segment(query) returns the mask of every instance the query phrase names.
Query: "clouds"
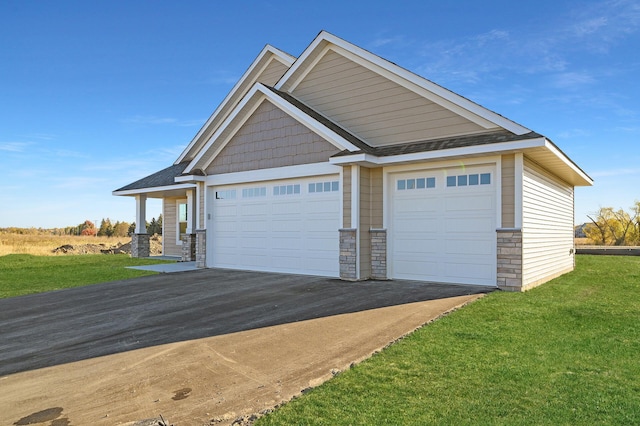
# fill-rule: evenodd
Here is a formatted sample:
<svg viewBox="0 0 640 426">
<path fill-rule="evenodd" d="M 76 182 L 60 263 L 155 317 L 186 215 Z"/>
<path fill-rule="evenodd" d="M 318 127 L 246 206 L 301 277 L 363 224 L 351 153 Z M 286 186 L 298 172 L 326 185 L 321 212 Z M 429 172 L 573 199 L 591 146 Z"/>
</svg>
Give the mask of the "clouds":
<svg viewBox="0 0 640 426">
<path fill-rule="evenodd" d="M 590 84 L 596 82 L 596 78 L 591 73 L 584 71 L 574 71 L 570 72 L 565 72 L 556 74 L 551 77 L 551 83 L 553 87 L 564 89 L 581 89 L 585 86 Z"/>
<path fill-rule="evenodd" d="M 589 4 L 574 11 L 572 18 L 576 21 L 567 27 L 568 37 L 584 43 L 582 47 L 600 52 L 605 52 L 621 39 L 640 30 L 640 4 L 634 0 L 611 0 Z"/>
<path fill-rule="evenodd" d="M 568 89 L 594 82 L 597 78 L 594 72 L 576 68 L 578 61 L 574 55 L 578 53 L 586 53 L 594 55 L 606 55 L 611 48 L 637 32 L 640 28 L 640 5 L 637 1 L 623 0 L 613 0 L 608 2 L 582 3 L 574 10 L 567 10 L 564 15 L 550 16 L 540 25 L 518 25 L 508 22 L 502 28 L 491 28 L 483 32 L 462 37 L 436 40 L 416 40 L 413 47 L 423 63 L 414 65 L 418 73 L 444 85 L 453 82 L 466 85 L 484 84 L 488 81 L 503 78 L 502 74 L 547 74 L 554 87 Z M 388 36 L 374 40 L 373 47 L 382 46 L 403 40 L 403 36 Z M 606 69 L 606 61 L 601 60 L 600 69 Z"/>
<path fill-rule="evenodd" d="M 21 153 L 26 151 L 31 144 L 30 142 L 0 142 L 0 151 L 8 152 L 13 153 Z"/>
<path fill-rule="evenodd" d="M 148 125 L 168 125 L 182 127 L 188 127 L 201 126 L 205 119 L 198 119 L 186 120 L 170 117 L 161 117 L 145 115 L 136 115 L 131 117 L 123 119 L 122 122 L 127 124 Z"/>
</svg>

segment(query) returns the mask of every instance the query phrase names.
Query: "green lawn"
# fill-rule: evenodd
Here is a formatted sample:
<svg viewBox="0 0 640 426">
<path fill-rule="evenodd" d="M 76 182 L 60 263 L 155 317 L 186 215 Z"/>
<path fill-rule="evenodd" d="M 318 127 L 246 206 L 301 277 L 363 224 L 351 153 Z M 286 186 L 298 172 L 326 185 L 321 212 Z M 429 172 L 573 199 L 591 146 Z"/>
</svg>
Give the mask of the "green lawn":
<svg viewBox="0 0 640 426">
<path fill-rule="evenodd" d="M 577 270 L 526 293 L 496 292 L 423 328 L 366 361 L 260 419 L 255 425 L 477 425 L 571 425 L 582 424 L 623 425 L 640 424 L 640 257 L 577 256 Z"/>
<path fill-rule="evenodd" d="M 166 261 L 131 258 L 127 255 L 104 255 L 40 256 L 17 254 L 0 256 L 0 298 L 4 298 L 28 294 L 118 280 L 156 274 L 154 272 L 126 269 L 125 266 L 136 266 L 163 263 L 169 263 Z"/>
</svg>

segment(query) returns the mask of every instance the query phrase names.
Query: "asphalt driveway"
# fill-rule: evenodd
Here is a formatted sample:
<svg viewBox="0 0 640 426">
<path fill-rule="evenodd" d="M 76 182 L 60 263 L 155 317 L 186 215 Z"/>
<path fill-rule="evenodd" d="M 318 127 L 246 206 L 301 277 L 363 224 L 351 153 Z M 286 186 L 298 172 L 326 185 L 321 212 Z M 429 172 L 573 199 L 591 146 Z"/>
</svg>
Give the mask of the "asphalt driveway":
<svg viewBox="0 0 640 426">
<path fill-rule="evenodd" d="M 153 276 L 0 300 L 0 376 L 45 367 L 169 343 L 222 335 L 259 328 L 403 304 L 490 292 L 495 288 L 475 286 L 437 284 L 413 281 L 382 281 L 346 282 L 335 279 L 307 276 L 211 269 Z"/>
</svg>

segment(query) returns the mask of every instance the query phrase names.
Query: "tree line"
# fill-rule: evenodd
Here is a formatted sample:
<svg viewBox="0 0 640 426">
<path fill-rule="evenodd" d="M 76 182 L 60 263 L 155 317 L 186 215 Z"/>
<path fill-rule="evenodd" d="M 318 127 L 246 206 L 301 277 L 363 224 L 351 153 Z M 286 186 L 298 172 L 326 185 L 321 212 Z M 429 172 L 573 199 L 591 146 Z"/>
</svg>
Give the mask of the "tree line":
<svg viewBox="0 0 640 426">
<path fill-rule="evenodd" d="M 622 209 L 616 210 L 610 207 L 605 207 L 601 208 L 595 214 L 586 216 L 592 221 L 584 226 L 584 233 L 594 244 L 601 245 L 626 246 L 640 246 L 640 201 L 636 201 L 629 211 Z"/>
<path fill-rule="evenodd" d="M 117 221 L 114 223 L 108 218 L 103 218 L 98 228 L 93 221 L 86 220 L 82 223 L 74 226 L 69 226 L 62 228 L 52 228 L 48 229 L 38 228 L 21 228 L 15 227 L 1 228 L 0 231 L 7 233 L 24 234 L 44 234 L 57 235 L 80 236 L 126 237 L 135 232 L 136 222 L 130 223 L 123 221 Z M 162 235 L 163 218 L 161 213 L 156 220 L 155 216 L 150 222 L 146 221 L 147 233 Z"/>
</svg>

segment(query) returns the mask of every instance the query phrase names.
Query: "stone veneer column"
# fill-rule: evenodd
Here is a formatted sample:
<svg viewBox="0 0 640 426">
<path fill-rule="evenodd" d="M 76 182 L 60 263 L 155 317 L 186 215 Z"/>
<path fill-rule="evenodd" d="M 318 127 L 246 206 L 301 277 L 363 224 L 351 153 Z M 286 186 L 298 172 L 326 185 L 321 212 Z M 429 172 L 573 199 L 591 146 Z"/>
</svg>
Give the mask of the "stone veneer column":
<svg viewBox="0 0 640 426">
<path fill-rule="evenodd" d="M 522 230 L 497 230 L 497 284 L 500 289 L 510 291 L 523 291 L 522 272 Z"/>
<path fill-rule="evenodd" d="M 131 257 L 136 258 L 145 258 L 150 256 L 150 235 L 145 233 L 132 233 L 131 250 Z"/>
<path fill-rule="evenodd" d="M 188 261 L 194 261 L 196 252 L 196 234 L 184 234 L 181 236 L 182 246 L 182 256 L 181 261 L 185 262 Z"/>
<path fill-rule="evenodd" d="M 339 229 L 339 246 L 340 254 L 339 258 L 340 270 L 340 278 L 344 280 L 357 280 L 357 246 L 356 242 L 357 236 L 357 229 Z"/>
<path fill-rule="evenodd" d="M 195 259 L 197 268 L 206 268 L 206 229 L 201 229 L 196 231 L 196 255 Z"/>
<path fill-rule="evenodd" d="M 371 247 L 371 279 L 387 279 L 387 233 L 386 229 L 370 229 Z"/>
</svg>

